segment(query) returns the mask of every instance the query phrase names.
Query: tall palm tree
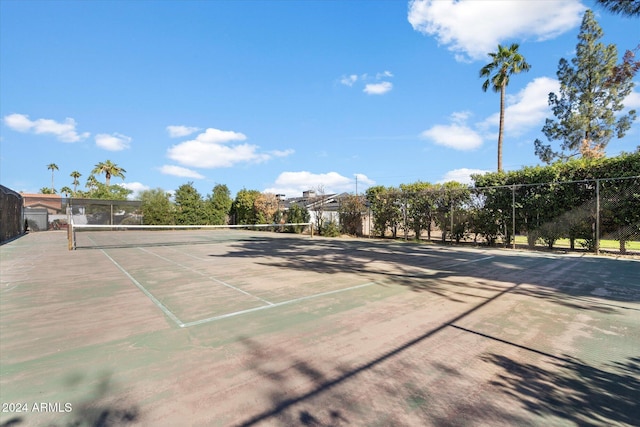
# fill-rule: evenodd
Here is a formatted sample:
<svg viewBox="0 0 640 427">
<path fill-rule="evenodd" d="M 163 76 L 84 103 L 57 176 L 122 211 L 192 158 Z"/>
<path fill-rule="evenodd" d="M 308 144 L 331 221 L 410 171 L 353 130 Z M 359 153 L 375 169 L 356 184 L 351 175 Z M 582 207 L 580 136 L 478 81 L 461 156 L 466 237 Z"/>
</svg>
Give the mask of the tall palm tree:
<svg viewBox="0 0 640 427">
<path fill-rule="evenodd" d="M 105 174 L 105 182 L 107 189 L 110 184 L 110 180 L 112 176 L 119 177 L 123 179 L 125 178 L 124 173 L 127 171 L 113 163 L 109 159 L 105 162 L 98 163 L 92 171 L 92 174 Z"/>
<path fill-rule="evenodd" d="M 52 183 L 51 188 L 52 194 L 55 194 L 54 179 L 54 172 L 55 170 L 59 170 L 58 166 L 54 163 L 52 163 L 47 166 L 47 169 L 53 171 L 51 172 L 52 176 Z"/>
<path fill-rule="evenodd" d="M 500 92 L 500 113 L 498 143 L 498 171 L 502 171 L 502 153 L 504 122 L 504 112 L 505 94 L 510 76 L 530 69 L 530 65 L 518 51 L 519 46 L 516 42 L 507 47 L 498 44 L 498 50 L 488 54 L 493 60 L 480 69 L 480 77 L 486 79 L 482 86 L 482 90 L 486 92 L 490 86 L 494 92 Z"/>
<path fill-rule="evenodd" d="M 78 178 L 82 176 L 78 171 L 74 171 L 69 175 L 73 178 L 73 182 L 72 183 L 74 188 L 73 189 L 73 190 L 74 195 L 77 191 L 77 186 L 78 186 L 80 182 L 79 182 Z"/>
</svg>

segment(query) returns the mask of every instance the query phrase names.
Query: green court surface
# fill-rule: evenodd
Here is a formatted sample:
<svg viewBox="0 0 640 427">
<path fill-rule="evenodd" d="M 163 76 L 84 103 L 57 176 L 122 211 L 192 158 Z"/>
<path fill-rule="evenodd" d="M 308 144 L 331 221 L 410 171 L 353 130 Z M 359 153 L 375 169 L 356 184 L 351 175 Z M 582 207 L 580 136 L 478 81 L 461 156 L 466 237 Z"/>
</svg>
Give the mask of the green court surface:
<svg viewBox="0 0 640 427">
<path fill-rule="evenodd" d="M 65 232 L 33 233 L 0 246 L 0 426 L 514 426 L 631 426 L 640 424 L 640 260 L 634 259 L 483 248 L 470 248 L 361 239 L 329 239 L 280 233 L 243 231 L 223 239 L 198 238 L 191 242 L 123 244 L 114 233 L 98 246 L 68 252 Z"/>
</svg>

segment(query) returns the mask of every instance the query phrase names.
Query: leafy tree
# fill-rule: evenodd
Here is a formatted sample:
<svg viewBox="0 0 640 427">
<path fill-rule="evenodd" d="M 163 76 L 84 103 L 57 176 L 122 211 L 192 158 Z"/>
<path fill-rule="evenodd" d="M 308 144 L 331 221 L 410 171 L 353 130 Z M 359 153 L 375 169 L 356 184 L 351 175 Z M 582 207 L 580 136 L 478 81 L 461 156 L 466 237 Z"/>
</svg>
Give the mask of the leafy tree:
<svg viewBox="0 0 640 427">
<path fill-rule="evenodd" d="M 296 204 L 292 204 L 289 208 L 286 215 L 286 222 L 294 224 L 299 223 L 309 223 L 310 219 L 310 214 L 306 207 Z M 297 233 L 301 233 L 305 226 L 287 226 L 287 232 Z"/>
<path fill-rule="evenodd" d="M 77 186 L 80 184 L 79 179 L 82 176 L 80 172 L 76 171 L 73 171 L 70 175 L 73 179 L 72 186 L 73 184 L 73 192 L 74 196 L 77 191 Z"/>
<path fill-rule="evenodd" d="M 470 198 L 470 189 L 465 185 L 457 182 L 451 181 L 443 184 L 440 189 L 436 194 L 435 204 L 436 212 L 434 219 L 436 223 L 442 232 L 441 240 L 444 242 L 448 233 L 457 243 L 465 234 L 467 230 L 466 216 L 464 219 L 461 214 L 468 205 Z"/>
<path fill-rule="evenodd" d="M 343 232 L 350 235 L 360 235 L 362 232 L 362 216 L 365 209 L 365 201 L 363 197 L 351 194 L 341 198 L 339 210 L 340 222 Z"/>
<path fill-rule="evenodd" d="M 433 214 L 435 209 L 434 192 L 434 186 L 430 183 L 418 181 L 410 184 L 401 184 L 400 187 L 405 201 L 406 217 L 407 227 L 413 230 L 416 239 L 421 239 L 422 230 L 427 230 L 427 237 L 430 241 L 431 235 L 431 226 L 433 219 Z"/>
<path fill-rule="evenodd" d="M 275 222 L 276 211 L 277 212 L 279 208 L 279 201 L 275 194 L 271 193 L 262 193 L 258 196 L 257 196 L 254 202 L 254 206 L 257 217 L 257 223 L 267 224 Z"/>
<path fill-rule="evenodd" d="M 227 186 L 223 184 L 216 184 L 213 189 L 211 195 L 209 195 L 206 201 L 206 209 L 208 217 L 208 223 L 215 225 L 223 225 L 227 223 L 227 218 L 230 212 L 233 201 L 230 196 L 230 192 Z"/>
<path fill-rule="evenodd" d="M 200 194 L 193 185 L 193 182 L 189 182 L 180 186 L 176 191 L 174 197 L 176 208 L 176 223 L 182 225 L 200 225 L 206 223 L 206 216 L 204 210 L 204 202 Z"/>
<path fill-rule="evenodd" d="M 498 45 L 498 52 L 488 53 L 492 61 L 480 69 L 480 78 L 486 78 L 482 86 L 482 90 L 486 92 L 490 86 L 494 92 L 500 92 L 500 112 L 498 142 L 498 171 L 502 171 L 502 161 L 503 139 L 505 105 L 505 98 L 506 88 L 509 83 L 510 75 L 530 70 L 530 64 L 527 63 L 523 55 L 518 52 L 519 46 L 516 42 L 509 47 Z"/>
<path fill-rule="evenodd" d="M 104 161 L 106 162 L 101 162 L 95 165 L 94 169 L 92 170 L 92 174 L 105 174 L 105 183 L 106 187 L 110 187 L 110 181 L 111 177 L 119 177 L 123 179 L 125 178 L 124 174 L 127 171 L 113 163 L 109 160 Z"/>
<path fill-rule="evenodd" d="M 153 225 L 170 225 L 175 224 L 175 208 L 170 199 L 170 194 L 159 188 L 146 190 L 140 192 L 141 208 L 144 224 Z"/>
<path fill-rule="evenodd" d="M 54 163 L 52 163 L 47 166 L 48 171 L 49 170 L 51 170 L 51 194 L 55 194 L 56 192 L 54 185 L 54 172 L 55 170 L 59 170 L 58 166 Z"/>
<path fill-rule="evenodd" d="M 384 237 L 387 229 L 391 229 L 395 239 L 397 236 L 397 228 L 401 221 L 402 216 L 400 194 L 396 188 L 378 185 L 370 187 L 366 190 L 365 195 L 366 199 L 369 203 L 374 219 L 373 224 L 374 228 L 380 235 L 380 237 Z"/>
<path fill-rule="evenodd" d="M 256 199 L 261 195 L 260 191 L 254 190 L 241 189 L 236 195 L 236 197 L 232 204 L 231 211 L 233 220 L 235 224 L 247 224 L 251 225 L 260 223 L 257 211 L 256 212 L 255 203 Z"/>
<path fill-rule="evenodd" d="M 82 196 L 88 198 L 110 200 L 127 200 L 132 191 L 123 187 L 119 185 L 110 186 L 108 187 L 104 184 L 95 181 L 95 183 L 88 192 L 83 193 Z"/>
<path fill-rule="evenodd" d="M 549 163 L 555 159 L 565 160 L 580 155 L 587 158 L 598 158 L 603 156 L 607 144 L 614 135 L 621 139 L 637 116 L 635 110 L 631 110 L 625 114 L 619 113 L 624 109 L 623 100 L 633 89 L 633 81 L 629 76 L 618 79 L 610 79 L 617 60 L 617 49 L 615 45 L 605 45 L 599 41 L 603 36 L 603 32 L 595 19 L 592 11 L 587 10 L 583 18 L 576 49 L 576 55 L 570 62 L 563 58 L 559 62 L 557 75 L 560 82 L 560 94 L 549 93 L 549 102 L 556 120 L 547 119 L 542 131 L 549 141 L 561 141 L 560 151 L 554 151 L 549 144 L 545 144 L 537 138 L 535 142 L 535 152 L 542 161 Z"/>
</svg>

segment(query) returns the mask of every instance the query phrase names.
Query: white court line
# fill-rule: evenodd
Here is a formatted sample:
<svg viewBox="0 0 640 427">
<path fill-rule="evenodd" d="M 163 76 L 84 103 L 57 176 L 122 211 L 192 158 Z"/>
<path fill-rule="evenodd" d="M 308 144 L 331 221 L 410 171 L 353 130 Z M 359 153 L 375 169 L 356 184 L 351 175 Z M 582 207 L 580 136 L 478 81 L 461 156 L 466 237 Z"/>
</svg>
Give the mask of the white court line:
<svg viewBox="0 0 640 427">
<path fill-rule="evenodd" d="M 156 298 L 141 284 L 130 274 L 117 262 L 111 257 L 103 250 L 100 251 L 119 269 L 133 282 L 135 286 L 139 288 L 147 297 L 151 299 L 154 304 L 158 307 L 170 318 L 180 327 L 184 327 L 184 323 L 177 318 L 169 309 Z"/>
<path fill-rule="evenodd" d="M 137 248 L 143 251 L 155 256 L 165 261 L 172 263 L 181 267 L 189 271 L 193 272 L 209 279 L 246 295 L 259 300 L 268 305 L 275 305 L 273 303 L 234 286 L 208 275 L 167 258 L 150 251 L 143 248 Z"/>
<path fill-rule="evenodd" d="M 298 298 L 277 303 L 274 303 L 270 306 L 263 306 L 220 315 L 195 321 L 183 323 L 180 327 L 188 327 L 202 324 L 240 315 L 272 308 L 278 307 L 303 301 L 310 299 L 329 295 L 348 291 L 370 286 L 376 284 L 376 282 L 369 282 L 367 283 L 347 288 L 335 290 Z"/>
</svg>

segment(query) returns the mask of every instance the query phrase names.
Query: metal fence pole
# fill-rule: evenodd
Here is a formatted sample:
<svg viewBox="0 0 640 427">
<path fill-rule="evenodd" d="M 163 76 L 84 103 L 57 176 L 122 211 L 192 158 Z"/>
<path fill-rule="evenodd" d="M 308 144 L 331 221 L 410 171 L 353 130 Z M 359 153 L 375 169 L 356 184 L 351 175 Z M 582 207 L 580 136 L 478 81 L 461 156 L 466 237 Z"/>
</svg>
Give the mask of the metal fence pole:
<svg viewBox="0 0 640 427">
<path fill-rule="evenodd" d="M 599 255 L 600 249 L 600 180 L 596 178 L 596 213 L 595 236 L 595 251 L 596 255 Z"/>
<path fill-rule="evenodd" d="M 512 237 L 513 241 L 512 246 L 513 249 L 516 249 L 516 222 L 515 213 L 516 209 L 515 204 L 515 192 L 516 186 L 515 183 L 512 187 Z"/>
</svg>

